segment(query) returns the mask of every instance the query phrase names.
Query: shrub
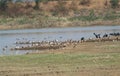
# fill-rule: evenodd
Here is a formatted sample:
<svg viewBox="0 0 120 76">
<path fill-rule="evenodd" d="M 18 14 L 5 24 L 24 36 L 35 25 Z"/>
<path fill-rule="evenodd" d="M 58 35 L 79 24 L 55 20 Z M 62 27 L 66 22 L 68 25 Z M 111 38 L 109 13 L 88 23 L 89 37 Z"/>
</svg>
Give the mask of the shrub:
<svg viewBox="0 0 120 76">
<path fill-rule="evenodd" d="M 80 0 L 80 3 L 78 4 L 84 5 L 88 5 L 90 2 L 90 0 Z"/>
<path fill-rule="evenodd" d="M 47 3 L 45 2 L 51 1 L 53 0 L 35 0 L 36 6 L 33 8 L 37 10 L 38 8 L 39 10 L 39 3 L 42 2 Z"/>
<path fill-rule="evenodd" d="M 42 0 L 35 0 L 36 5 L 35 5 L 34 9 L 39 9 L 39 2 Z"/>
<path fill-rule="evenodd" d="M 110 0 L 110 1 L 112 8 L 114 8 L 118 7 L 119 0 Z"/>
<path fill-rule="evenodd" d="M 7 7 L 7 0 L 0 0 L 0 10 L 5 10 Z"/>
</svg>

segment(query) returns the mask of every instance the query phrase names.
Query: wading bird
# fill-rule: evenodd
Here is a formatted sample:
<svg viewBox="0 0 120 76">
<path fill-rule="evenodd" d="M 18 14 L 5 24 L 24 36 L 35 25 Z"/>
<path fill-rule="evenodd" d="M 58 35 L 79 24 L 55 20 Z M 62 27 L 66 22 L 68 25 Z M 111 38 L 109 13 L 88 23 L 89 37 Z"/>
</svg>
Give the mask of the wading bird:
<svg viewBox="0 0 120 76">
<path fill-rule="evenodd" d="M 101 38 L 100 35 L 101 34 L 92 33 L 94 34 L 96 38 Z"/>
</svg>

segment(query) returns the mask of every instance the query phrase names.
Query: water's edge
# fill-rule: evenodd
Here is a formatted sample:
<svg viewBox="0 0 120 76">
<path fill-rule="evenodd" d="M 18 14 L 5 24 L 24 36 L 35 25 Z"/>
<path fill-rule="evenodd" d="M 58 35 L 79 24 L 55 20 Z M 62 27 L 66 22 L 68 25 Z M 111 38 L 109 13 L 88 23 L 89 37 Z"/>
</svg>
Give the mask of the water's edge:
<svg viewBox="0 0 120 76">
<path fill-rule="evenodd" d="M 120 32 L 120 26 L 93 26 L 89 27 L 76 27 L 60 28 L 50 28 L 34 29 L 30 29 L 14 30 L 0 30 L 0 55 L 15 55 L 24 54 L 29 51 L 10 51 L 10 48 L 18 46 L 14 44 L 15 42 L 20 40 L 21 41 L 29 40 L 34 41 L 48 41 L 55 40 L 64 41 L 69 39 L 78 40 L 82 37 L 85 37 L 87 40 L 87 38 L 91 38 L 95 37 L 93 35 L 94 31 L 96 33 L 100 33 L 102 35 L 106 33 L 116 32 Z M 7 46 L 8 48 L 3 51 L 3 48 Z"/>
</svg>

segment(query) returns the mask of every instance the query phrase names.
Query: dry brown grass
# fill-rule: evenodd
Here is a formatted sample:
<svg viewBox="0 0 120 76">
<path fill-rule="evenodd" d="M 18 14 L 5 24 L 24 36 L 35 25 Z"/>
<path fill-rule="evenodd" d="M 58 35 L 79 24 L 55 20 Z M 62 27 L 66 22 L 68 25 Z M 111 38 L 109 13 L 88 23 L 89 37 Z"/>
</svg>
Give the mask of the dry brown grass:
<svg viewBox="0 0 120 76">
<path fill-rule="evenodd" d="M 82 26 L 105 25 L 119 25 L 120 23 L 119 14 L 119 10 L 117 9 L 114 10 L 110 8 L 109 0 L 106 1 L 108 1 L 108 6 L 105 6 L 105 2 L 106 0 L 90 0 L 90 3 L 86 5 L 82 5 L 78 3 L 80 3 L 80 0 L 67 0 L 69 1 L 64 1 L 63 4 L 59 5 L 60 3 L 57 1 L 51 1 L 40 3 L 39 4 L 40 9 L 39 10 L 35 10 L 34 8 L 35 4 L 34 2 L 32 3 L 19 3 L 13 4 L 15 3 L 9 3 L 6 12 L 7 15 L 6 16 L 2 15 L 0 17 L 0 30 L 13 29 L 24 29 L 35 28 L 52 27 L 61 27 L 78 26 Z M 85 17 L 84 16 L 82 20 L 82 15 L 85 16 L 91 16 L 89 15 L 92 9 L 93 10 L 94 10 L 95 17 L 98 16 L 98 18 L 94 20 L 90 19 L 88 19 Z M 114 14 L 111 14 L 111 17 L 106 18 L 106 20 L 103 18 L 108 14 L 110 14 L 106 12 L 113 12 L 113 11 L 118 13 Z M 65 20 L 62 20 L 62 16 L 64 16 Z M 58 19 L 53 19 L 51 18 L 55 17 Z M 11 17 L 12 19 L 9 22 L 9 20 Z M 22 17 L 23 19 L 23 20 L 21 19 Z M 72 19 L 72 20 L 69 19 L 73 18 Z M 65 7 L 60 7 L 63 6 Z M 41 17 L 42 15 L 42 19 Z M 61 17 L 59 17 L 60 15 Z M 59 7 L 56 7 L 57 6 Z M 4 19 L 5 18 L 7 19 Z"/>
<path fill-rule="evenodd" d="M 76 6 L 78 10 L 83 9 L 83 8 L 86 9 L 105 9 L 106 5 L 105 7 L 105 2 L 106 0 L 94 0 L 90 0 L 90 4 L 85 5 L 81 5 L 80 2 L 80 0 L 71 0 L 67 1 L 64 1 L 67 3 L 65 4 L 66 8 L 70 8 L 73 3 L 75 3 L 74 7 L 75 6 Z M 50 11 L 51 9 L 55 9 L 55 6 L 59 4 L 58 1 L 50 1 L 46 3 L 41 3 L 40 2 L 39 7 L 41 7 L 42 10 L 46 11 Z M 108 0 L 106 1 L 108 1 L 108 7 L 110 7 L 110 3 L 109 2 L 111 0 Z M 48 6 L 49 6 L 49 7 L 48 8 Z"/>
</svg>

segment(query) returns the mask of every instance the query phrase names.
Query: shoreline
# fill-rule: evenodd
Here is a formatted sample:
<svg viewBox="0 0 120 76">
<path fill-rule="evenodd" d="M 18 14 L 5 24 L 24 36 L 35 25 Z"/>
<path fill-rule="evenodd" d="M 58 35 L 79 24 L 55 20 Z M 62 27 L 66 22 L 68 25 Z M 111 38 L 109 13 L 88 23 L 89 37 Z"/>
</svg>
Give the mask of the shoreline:
<svg viewBox="0 0 120 76">
<path fill-rule="evenodd" d="M 70 47 L 65 49 L 55 50 L 36 53 L 24 55 L 10 56 L 4 56 L 0 57 L 0 67 L 1 67 L 0 71 L 0 75 L 9 76 L 21 76 L 28 75 L 33 76 L 31 75 L 39 76 L 37 75 L 44 76 L 59 76 L 57 75 L 66 76 L 74 75 L 79 76 L 100 76 L 101 74 L 104 75 L 114 75 L 118 76 L 120 73 L 120 64 L 119 66 L 120 60 L 120 46 L 119 48 L 120 42 L 100 42 L 98 43 L 84 43 L 80 44 L 75 48 Z M 93 47 L 94 46 L 96 47 Z"/>
<path fill-rule="evenodd" d="M 111 20 L 104 21 L 100 20 L 102 21 L 97 20 L 95 21 L 90 21 L 92 22 L 86 21 L 71 21 L 61 22 L 57 22 L 57 21 L 53 23 L 53 26 L 47 25 L 49 26 L 43 25 L 45 26 L 38 25 L 34 25 L 34 26 L 31 24 L 16 25 L 0 25 L 0 30 L 14 30 L 27 29 L 35 29 L 48 28 L 61 28 L 74 27 L 84 27 L 97 26 L 119 26 L 120 24 L 119 20 L 115 20 L 111 21 Z"/>
</svg>

